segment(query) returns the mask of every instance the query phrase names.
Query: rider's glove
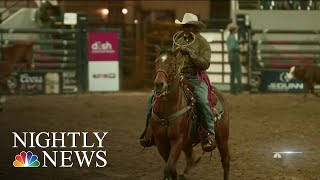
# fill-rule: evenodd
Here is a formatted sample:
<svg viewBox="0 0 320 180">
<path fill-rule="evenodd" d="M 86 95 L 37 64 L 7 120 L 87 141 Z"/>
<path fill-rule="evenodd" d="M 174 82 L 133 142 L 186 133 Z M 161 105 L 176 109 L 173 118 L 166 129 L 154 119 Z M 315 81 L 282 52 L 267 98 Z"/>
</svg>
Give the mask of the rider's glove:
<svg viewBox="0 0 320 180">
<path fill-rule="evenodd" d="M 198 58 L 198 54 L 194 51 L 188 48 L 186 48 L 186 50 L 189 54 L 192 59 L 197 59 Z"/>
<path fill-rule="evenodd" d="M 177 50 L 179 51 L 183 54 L 181 55 L 189 55 L 189 51 L 187 49 L 189 48 L 182 46 L 180 46 L 176 48 L 176 52 Z"/>
<path fill-rule="evenodd" d="M 180 50 L 182 53 L 183 54 L 189 55 L 192 59 L 197 59 L 198 57 L 197 53 L 189 48 L 187 47 L 181 46 L 177 48 L 176 49 L 176 50 Z"/>
</svg>

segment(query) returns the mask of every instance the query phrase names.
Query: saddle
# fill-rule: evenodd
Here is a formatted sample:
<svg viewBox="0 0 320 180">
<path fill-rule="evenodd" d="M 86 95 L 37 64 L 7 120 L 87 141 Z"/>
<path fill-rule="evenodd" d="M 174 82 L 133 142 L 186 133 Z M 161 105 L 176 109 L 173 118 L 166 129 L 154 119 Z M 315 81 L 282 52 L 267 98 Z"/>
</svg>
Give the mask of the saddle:
<svg viewBox="0 0 320 180">
<path fill-rule="evenodd" d="M 191 110 L 193 114 L 192 119 L 192 123 L 190 123 L 189 130 L 189 140 L 192 142 L 193 146 L 194 146 L 206 139 L 208 135 L 208 131 L 204 128 L 202 119 L 201 118 L 197 112 L 199 111 L 194 105 L 192 110 Z M 221 119 L 223 113 L 223 109 L 221 104 L 217 96 L 215 95 L 213 90 L 211 91 L 212 95 L 212 99 L 214 99 L 208 102 L 212 103 L 210 105 L 212 112 L 215 117 L 215 124 L 217 120 Z M 180 85 L 184 92 L 186 100 L 190 103 L 195 103 L 191 101 L 196 98 L 196 96 L 193 92 L 194 88 L 193 84 L 184 79 L 182 79 Z"/>
<path fill-rule="evenodd" d="M 210 101 L 209 101 L 212 112 L 215 117 L 219 117 L 217 118 L 220 119 L 223 112 L 223 109 L 221 103 L 220 103 L 218 98 L 215 94 L 213 90 L 211 92 L 212 96 L 212 100 Z M 194 89 L 194 85 L 186 80 L 184 79 L 182 79 L 181 82 L 181 86 L 184 90 L 186 99 L 189 101 L 190 101 L 191 97 L 192 97 L 196 99 L 196 95 L 193 93 Z M 187 91 L 190 91 L 188 94 Z"/>
</svg>

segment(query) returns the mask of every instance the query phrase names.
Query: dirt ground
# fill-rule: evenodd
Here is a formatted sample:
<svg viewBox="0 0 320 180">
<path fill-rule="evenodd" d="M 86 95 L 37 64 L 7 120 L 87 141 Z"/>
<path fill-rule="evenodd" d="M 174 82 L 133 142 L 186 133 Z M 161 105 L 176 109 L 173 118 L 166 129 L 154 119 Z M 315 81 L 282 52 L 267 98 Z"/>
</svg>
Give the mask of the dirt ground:
<svg viewBox="0 0 320 180">
<path fill-rule="evenodd" d="M 136 142 L 144 126 L 147 97 L 147 93 L 139 93 L 124 92 L 120 93 L 37 96 L 9 96 L 6 111 L 0 114 L 0 179 L 42 179 L 46 180 L 53 179 L 80 180 L 91 179 L 98 180 L 102 179 L 115 180 L 146 180 L 161 179 L 163 170 L 165 164 L 158 153 L 155 147 L 145 149 L 143 153 L 141 146 Z M 231 109 L 230 134 L 230 146 L 231 160 L 230 179 L 235 180 L 320 180 L 320 99 L 309 95 L 304 102 L 302 94 L 253 94 L 247 93 L 240 95 L 233 95 L 225 93 Z M 32 150 L 34 154 L 41 154 L 42 148 L 13 148 L 13 132 L 33 132 L 86 132 L 109 132 L 104 143 L 104 148 L 107 152 L 108 165 L 104 168 L 97 168 L 93 165 L 89 167 L 79 167 L 75 161 L 73 168 L 50 167 L 46 168 L 13 168 L 12 163 L 16 154 L 24 150 Z M 190 171 L 189 179 L 197 180 L 222 179 L 222 168 L 218 151 L 214 150 L 210 162 L 210 153 L 205 154 L 200 163 Z M 290 151 L 303 152 L 299 154 L 281 154 L 282 158 L 273 159 L 274 151 Z M 181 155 L 177 169 L 181 172 L 184 164 L 184 156 Z M 201 154 L 201 148 L 196 146 L 195 151 L 197 155 Z M 50 151 L 55 150 L 50 148 L 45 150 Z"/>
</svg>

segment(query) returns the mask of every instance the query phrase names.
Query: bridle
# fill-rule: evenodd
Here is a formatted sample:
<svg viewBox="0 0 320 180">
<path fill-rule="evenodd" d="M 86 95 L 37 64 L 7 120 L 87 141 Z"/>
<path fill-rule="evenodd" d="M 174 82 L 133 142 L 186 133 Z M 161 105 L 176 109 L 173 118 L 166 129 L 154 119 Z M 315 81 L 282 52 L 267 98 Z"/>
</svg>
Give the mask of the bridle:
<svg viewBox="0 0 320 180">
<path fill-rule="evenodd" d="M 186 106 L 174 113 L 164 118 L 158 117 L 160 116 L 155 113 L 159 111 L 158 110 L 157 104 L 159 103 L 159 99 L 162 97 L 167 97 L 165 96 L 176 89 L 179 89 L 180 83 L 180 72 L 178 71 L 179 67 L 177 67 L 176 60 L 177 59 L 173 59 L 176 61 L 171 60 L 170 68 L 167 68 L 171 71 L 169 73 L 165 70 L 160 68 L 156 70 L 156 75 L 161 72 L 164 73 L 167 80 L 167 87 L 161 94 L 157 94 L 155 90 L 153 90 L 154 95 L 155 99 L 151 106 L 152 106 L 152 111 L 151 115 L 153 120 L 160 123 L 164 126 L 167 132 L 168 128 L 172 122 L 178 118 L 191 110 L 192 110 L 195 101 L 192 97 L 191 100 L 193 102 Z M 173 84 L 174 80 L 178 77 L 179 77 L 179 81 L 176 82 L 176 84 Z M 190 113 L 188 120 L 193 114 L 194 113 Z M 157 62 L 158 59 L 157 58 L 155 62 Z"/>
<path fill-rule="evenodd" d="M 167 80 L 167 87 L 164 91 L 159 94 L 156 93 L 156 90 L 153 90 L 155 97 L 160 98 L 158 97 L 164 96 L 168 94 L 169 94 L 170 91 L 167 89 L 169 89 L 173 86 L 170 85 L 172 85 L 172 81 L 178 77 L 179 73 L 177 70 L 177 66 L 175 62 L 170 62 L 170 68 L 167 68 L 171 71 L 169 73 L 165 70 L 161 68 L 157 69 L 155 73 L 155 78 L 159 72 L 160 74 L 160 72 L 164 74 Z M 156 62 L 160 59 L 159 58 L 154 61 Z"/>
</svg>

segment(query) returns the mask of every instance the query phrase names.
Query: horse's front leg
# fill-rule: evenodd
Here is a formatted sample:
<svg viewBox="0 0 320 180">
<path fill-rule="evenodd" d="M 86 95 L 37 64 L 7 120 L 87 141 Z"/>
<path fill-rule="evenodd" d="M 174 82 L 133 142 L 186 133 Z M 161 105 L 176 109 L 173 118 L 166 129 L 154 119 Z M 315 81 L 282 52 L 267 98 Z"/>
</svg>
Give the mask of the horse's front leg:
<svg viewBox="0 0 320 180">
<path fill-rule="evenodd" d="M 176 165 L 179 158 L 182 150 L 183 142 L 182 138 L 177 139 L 179 140 L 171 140 L 171 148 L 170 153 L 166 166 L 164 170 L 164 180 L 169 180 L 171 176 L 172 180 L 177 180 L 177 176 Z"/>
<path fill-rule="evenodd" d="M 190 170 L 195 164 L 194 157 L 195 157 L 193 152 L 192 145 L 191 143 L 187 143 L 184 147 L 183 150 L 185 154 L 186 162 L 186 166 L 184 170 L 182 175 L 179 175 L 179 180 L 187 179 L 186 178 L 186 176 Z"/>
</svg>

